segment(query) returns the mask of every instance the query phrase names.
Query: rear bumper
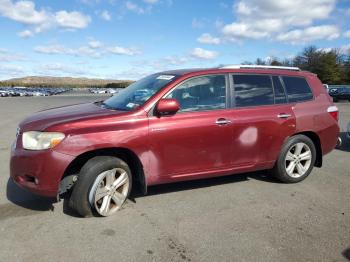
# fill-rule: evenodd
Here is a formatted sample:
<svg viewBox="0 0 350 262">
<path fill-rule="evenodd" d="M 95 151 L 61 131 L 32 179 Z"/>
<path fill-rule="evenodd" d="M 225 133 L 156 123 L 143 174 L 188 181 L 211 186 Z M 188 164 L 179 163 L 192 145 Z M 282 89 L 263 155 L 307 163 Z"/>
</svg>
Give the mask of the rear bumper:
<svg viewBox="0 0 350 262">
<path fill-rule="evenodd" d="M 47 197 L 55 197 L 57 196 L 60 180 L 69 164 L 73 161 L 74 157 L 66 154 L 59 153 L 53 150 L 31 151 L 13 147 L 11 152 L 10 169 L 10 176 L 17 185 L 35 194 Z"/>
</svg>

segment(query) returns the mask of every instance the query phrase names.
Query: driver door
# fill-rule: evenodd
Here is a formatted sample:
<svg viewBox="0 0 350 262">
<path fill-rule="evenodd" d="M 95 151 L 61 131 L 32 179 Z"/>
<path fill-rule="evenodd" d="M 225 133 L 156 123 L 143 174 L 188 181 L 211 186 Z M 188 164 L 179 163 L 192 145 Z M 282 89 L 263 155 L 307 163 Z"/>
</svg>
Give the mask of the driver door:
<svg viewBox="0 0 350 262">
<path fill-rule="evenodd" d="M 212 171 L 232 166 L 232 139 L 233 135 L 230 116 L 232 115 L 232 109 L 228 109 L 229 101 L 228 75 L 221 75 L 209 75 L 191 78 L 183 82 L 173 89 L 165 98 L 176 98 L 180 105 L 180 109 L 175 115 L 167 116 L 151 116 L 149 119 L 149 127 L 150 151 L 152 157 L 153 175 L 167 177 L 179 177 L 206 171 Z"/>
</svg>

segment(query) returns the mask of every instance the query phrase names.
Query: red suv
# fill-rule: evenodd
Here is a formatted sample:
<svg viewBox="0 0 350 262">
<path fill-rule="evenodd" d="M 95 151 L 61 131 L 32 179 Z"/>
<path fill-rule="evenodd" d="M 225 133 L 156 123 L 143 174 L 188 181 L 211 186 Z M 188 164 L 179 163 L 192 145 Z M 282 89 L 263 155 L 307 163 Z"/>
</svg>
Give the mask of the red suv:
<svg viewBox="0 0 350 262">
<path fill-rule="evenodd" d="M 314 166 L 322 167 L 322 156 L 328 153 L 336 146 L 339 132 L 338 121 L 338 110 L 315 74 L 301 71 L 297 68 L 246 66 L 229 66 L 221 68 L 167 71 L 151 75 L 136 82 L 118 94 L 104 101 L 68 106 L 41 111 L 24 120 L 19 126 L 11 157 L 11 176 L 18 185 L 40 195 L 51 197 L 68 193 L 71 206 L 82 216 L 97 214 L 103 216 L 111 215 L 120 209 L 130 192 L 132 185 L 140 186 L 145 194 L 149 185 L 227 175 L 258 170 L 270 170 L 281 182 L 292 183 L 301 181 L 309 175 Z"/>
</svg>

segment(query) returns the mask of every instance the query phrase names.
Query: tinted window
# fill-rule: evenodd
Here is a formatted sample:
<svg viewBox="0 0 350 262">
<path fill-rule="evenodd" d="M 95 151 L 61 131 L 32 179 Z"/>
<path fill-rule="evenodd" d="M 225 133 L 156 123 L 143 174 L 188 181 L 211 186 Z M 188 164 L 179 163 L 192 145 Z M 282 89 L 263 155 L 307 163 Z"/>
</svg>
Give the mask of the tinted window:
<svg viewBox="0 0 350 262">
<path fill-rule="evenodd" d="M 283 79 L 288 97 L 289 102 L 295 102 L 311 100 L 313 96 L 312 92 L 305 78 L 299 77 L 290 77 L 284 76 Z"/>
<path fill-rule="evenodd" d="M 267 105 L 274 104 L 273 91 L 270 76 L 260 75 L 234 75 L 235 101 L 237 107 L 242 107 L 263 105 Z"/>
<path fill-rule="evenodd" d="M 275 103 L 278 104 L 285 103 L 287 102 L 286 97 L 286 95 L 284 89 L 278 76 L 273 76 L 273 81 L 275 97 Z"/>
<path fill-rule="evenodd" d="M 188 80 L 176 87 L 166 98 L 173 98 L 177 99 L 180 104 L 180 111 L 184 112 L 189 111 L 202 111 L 207 110 L 222 109 L 226 108 L 226 81 L 224 75 L 214 75 L 210 76 L 206 76 L 193 78 Z"/>
</svg>

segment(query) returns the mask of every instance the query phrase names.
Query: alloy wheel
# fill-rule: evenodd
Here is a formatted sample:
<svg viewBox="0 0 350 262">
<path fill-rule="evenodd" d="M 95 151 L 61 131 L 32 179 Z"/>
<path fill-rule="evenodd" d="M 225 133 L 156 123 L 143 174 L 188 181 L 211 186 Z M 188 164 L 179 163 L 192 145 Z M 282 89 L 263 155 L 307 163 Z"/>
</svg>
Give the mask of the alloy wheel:
<svg viewBox="0 0 350 262">
<path fill-rule="evenodd" d="M 115 168 L 104 172 L 98 175 L 92 187 L 89 195 L 89 199 L 90 203 L 101 216 L 109 216 L 111 215 L 121 208 L 127 197 L 130 185 L 129 177 L 126 170 L 119 168 Z"/>
<path fill-rule="evenodd" d="M 306 174 L 306 173 L 309 169 L 312 161 L 312 152 L 310 148 L 306 143 L 300 142 L 291 146 L 286 155 L 285 162 L 285 167 L 287 174 L 291 177 L 295 178 L 299 178 Z"/>
</svg>

